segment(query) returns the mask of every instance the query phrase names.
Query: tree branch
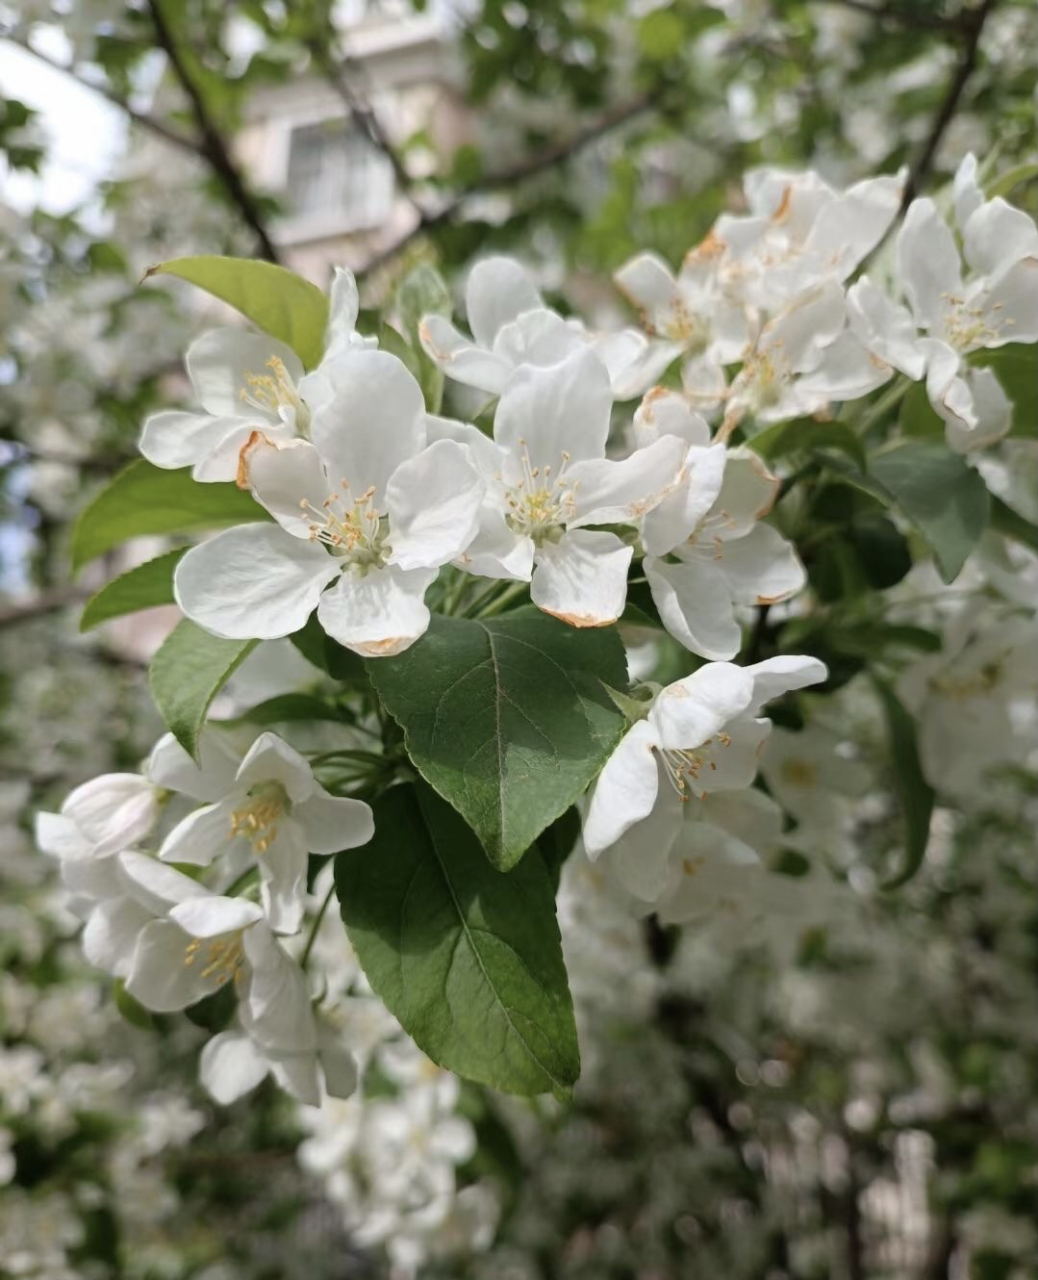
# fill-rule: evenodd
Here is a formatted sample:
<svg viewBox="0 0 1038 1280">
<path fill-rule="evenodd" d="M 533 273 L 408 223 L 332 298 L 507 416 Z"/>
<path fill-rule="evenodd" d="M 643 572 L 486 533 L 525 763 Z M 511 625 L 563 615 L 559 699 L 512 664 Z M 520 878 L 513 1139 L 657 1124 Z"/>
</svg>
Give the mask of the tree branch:
<svg viewBox="0 0 1038 1280">
<path fill-rule="evenodd" d="M 308 45 L 311 55 L 330 85 L 341 99 L 352 119 L 373 146 L 385 156 L 391 167 L 399 189 L 422 220 L 427 213 L 411 191 L 413 180 L 370 104 L 356 92 L 350 82 L 347 72 L 348 58 L 330 56 L 328 48 L 314 39 Z"/>
<path fill-rule="evenodd" d="M 0 605 L 0 628 L 30 620 L 45 614 L 82 602 L 88 598 L 90 592 L 82 589 L 64 587 L 45 592 L 29 600 L 12 604 Z"/>
<path fill-rule="evenodd" d="M 109 87 L 81 77 L 72 65 L 59 62 L 33 47 L 25 38 L 5 33 L 1 38 L 7 41 L 49 68 L 66 76 L 82 87 L 96 94 L 118 108 L 135 124 L 197 158 L 205 158 L 202 148 L 195 140 L 151 116 L 136 109 L 124 98 Z"/>
<path fill-rule="evenodd" d="M 452 219 L 470 197 L 483 192 L 518 184 L 570 159 L 585 147 L 616 128 L 648 110 L 654 105 L 654 94 L 645 94 L 606 113 L 596 122 L 573 136 L 513 165 L 487 175 L 459 191 L 437 211 L 422 213 L 416 225 L 384 249 L 378 252 L 355 274 L 362 279 L 395 257 L 422 234 Z"/>
<path fill-rule="evenodd" d="M 223 186 L 232 203 L 239 209 L 243 219 L 256 236 L 261 256 L 274 263 L 281 261 L 278 252 L 266 229 L 255 200 L 244 184 L 221 135 L 210 117 L 206 104 L 185 63 L 171 27 L 163 10 L 162 0 L 147 0 L 158 44 L 164 51 L 174 74 L 188 101 L 201 138 L 200 151 Z"/>
<path fill-rule="evenodd" d="M 946 18 L 939 15 L 920 11 L 904 10 L 891 5 L 879 5 L 866 0 L 815 0 L 819 3 L 847 8 L 871 17 L 878 21 L 913 29 L 927 31 L 954 31 L 964 29 L 964 18 Z"/>
<path fill-rule="evenodd" d="M 909 174 L 902 199 L 901 212 L 906 209 L 923 185 L 931 170 L 935 156 L 946 131 L 954 117 L 968 82 L 976 68 L 979 57 L 979 45 L 984 26 L 998 0 L 984 0 L 977 9 L 964 11 L 962 18 L 963 44 L 959 60 L 939 107 L 929 134 Z"/>
</svg>

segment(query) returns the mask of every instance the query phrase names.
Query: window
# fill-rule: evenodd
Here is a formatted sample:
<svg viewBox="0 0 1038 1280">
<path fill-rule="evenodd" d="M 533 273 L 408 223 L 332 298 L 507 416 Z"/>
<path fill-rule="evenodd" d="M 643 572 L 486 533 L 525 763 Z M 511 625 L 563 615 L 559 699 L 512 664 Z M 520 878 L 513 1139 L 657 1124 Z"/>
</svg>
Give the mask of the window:
<svg viewBox="0 0 1038 1280">
<path fill-rule="evenodd" d="M 294 128 L 290 138 L 287 181 L 288 204 L 296 217 L 327 219 L 346 230 L 375 227 L 389 215 L 394 189 L 393 171 L 389 161 L 352 122 L 341 118 Z"/>
</svg>

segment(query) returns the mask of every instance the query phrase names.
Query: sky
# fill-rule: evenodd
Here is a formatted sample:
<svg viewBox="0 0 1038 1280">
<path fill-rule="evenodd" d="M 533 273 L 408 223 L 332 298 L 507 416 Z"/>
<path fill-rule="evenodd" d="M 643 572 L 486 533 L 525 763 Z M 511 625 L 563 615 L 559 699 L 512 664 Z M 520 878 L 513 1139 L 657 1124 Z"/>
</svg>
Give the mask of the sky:
<svg viewBox="0 0 1038 1280">
<path fill-rule="evenodd" d="M 64 212 L 86 199 L 100 178 L 110 175 L 125 138 L 125 125 L 120 111 L 95 92 L 76 83 L 71 77 L 52 69 L 9 42 L 0 40 L 0 94 L 20 100 L 41 113 L 38 122 L 49 142 L 48 157 L 38 179 L 29 174 L 7 172 L 0 161 L 0 197 L 21 211 L 38 203 L 51 212 Z M 68 50 L 63 36 L 54 28 L 37 27 L 34 33 L 34 42 L 53 59 L 65 60 Z"/>
</svg>

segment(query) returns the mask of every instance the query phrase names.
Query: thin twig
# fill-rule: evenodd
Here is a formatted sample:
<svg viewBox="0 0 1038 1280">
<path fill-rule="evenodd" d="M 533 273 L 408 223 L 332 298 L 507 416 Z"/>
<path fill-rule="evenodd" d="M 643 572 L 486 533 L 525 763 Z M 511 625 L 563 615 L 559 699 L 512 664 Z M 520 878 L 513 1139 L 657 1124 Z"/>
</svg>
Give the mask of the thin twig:
<svg viewBox="0 0 1038 1280">
<path fill-rule="evenodd" d="M 27 601 L 0 606 L 0 628 L 30 620 L 66 607 L 82 603 L 91 593 L 82 589 L 64 587 L 43 593 Z"/>
<path fill-rule="evenodd" d="M 200 150 L 244 220 L 256 236 L 261 256 L 274 263 L 280 262 L 279 254 L 267 231 L 255 200 L 246 187 L 220 132 L 212 120 L 204 100 L 182 56 L 172 29 L 163 10 L 162 0 L 146 0 L 158 43 L 165 53 L 174 74 L 190 105 L 201 139 Z"/>
<path fill-rule="evenodd" d="M 151 116 L 136 109 L 123 97 L 107 86 L 81 77 L 73 65 L 60 62 L 34 48 L 25 38 L 11 34 L 4 34 L 0 38 L 14 45 L 47 67 L 71 79 L 77 84 L 101 97 L 121 110 L 132 122 L 167 142 L 195 156 L 205 158 L 200 143 Z"/>
<path fill-rule="evenodd" d="M 352 119 L 373 146 L 385 156 L 391 167 L 399 189 L 422 220 L 425 216 L 425 210 L 412 191 L 413 180 L 371 105 L 354 90 L 348 75 L 348 59 L 344 57 L 332 57 L 326 47 L 314 40 L 308 46 L 313 57 L 330 85 L 341 99 Z"/>
<path fill-rule="evenodd" d="M 913 29 L 928 31 L 952 31 L 964 29 L 963 19 L 959 18 L 951 19 L 921 11 L 908 10 L 889 5 L 872 4 L 869 0 L 815 0 L 819 3 L 844 7 L 871 17 L 878 21 Z"/>
<path fill-rule="evenodd" d="M 906 209 L 923 185 L 931 170 L 935 156 L 946 131 L 954 117 L 968 82 L 976 68 L 979 56 L 979 45 L 984 26 L 998 0 L 984 0 L 977 9 L 963 12 L 963 44 L 959 60 L 940 105 L 929 134 L 911 170 L 905 186 L 902 202 L 902 212 Z"/>
<path fill-rule="evenodd" d="M 415 225 L 387 247 L 377 252 L 356 274 L 360 278 L 368 275 L 398 255 L 419 236 L 452 219 L 470 198 L 485 191 L 515 185 L 567 161 L 588 145 L 614 129 L 650 109 L 654 104 L 654 94 L 645 94 L 604 114 L 597 122 L 573 136 L 511 166 L 485 176 L 465 187 L 436 212 L 423 214 Z"/>
</svg>

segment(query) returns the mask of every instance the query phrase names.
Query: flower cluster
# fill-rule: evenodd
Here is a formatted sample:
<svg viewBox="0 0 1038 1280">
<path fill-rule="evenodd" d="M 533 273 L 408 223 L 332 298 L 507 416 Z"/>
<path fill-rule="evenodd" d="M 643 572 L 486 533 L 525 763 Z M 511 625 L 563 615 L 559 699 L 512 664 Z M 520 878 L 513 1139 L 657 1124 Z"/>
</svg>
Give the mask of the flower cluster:
<svg viewBox="0 0 1038 1280">
<path fill-rule="evenodd" d="M 753 172 L 745 182 L 745 213 L 722 216 L 675 274 L 654 254 L 638 254 L 615 277 L 642 326 L 602 333 L 552 308 L 516 261 L 490 257 L 472 268 L 465 295 L 468 335 L 437 311 L 415 320 L 410 337 L 361 334 L 357 283 L 343 270 L 301 323 L 271 334 L 233 330 L 205 334 L 188 350 L 187 370 L 201 409 L 149 417 L 140 437 L 152 484 L 183 468 L 240 522 L 176 553 L 171 594 L 186 617 L 152 669 L 157 698 L 173 732 L 159 741 L 140 773 L 108 774 L 73 790 L 59 812 L 39 815 L 37 843 L 57 859 L 89 960 L 118 979 L 126 996 L 158 1015 L 215 1008 L 200 1074 L 213 1098 L 231 1103 L 269 1077 L 316 1113 L 304 1158 L 348 1207 L 372 1194 L 384 1207 L 354 1225 L 413 1266 L 456 1230 L 490 1231 L 497 1204 L 458 1180 L 473 1138 L 455 1112 L 456 1081 L 440 1068 L 523 1094 L 567 1089 L 580 1070 L 553 884 L 567 855 L 560 914 L 575 921 L 574 885 L 608 886 L 609 916 L 626 948 L 633 917 L 653 916 L 652 928 L 727 926 L 741 938 L 792 937 L 843 912 L 847 895 L 824 865 L 839 862 L 864 784 L 857 754 L 817 712 L 822 696 L 868 666 L 900 734 L 912 708 L 921 725 L 906 757 L 928 817 L 952 717 L 966 705 L 988 739 L 1030 736 L 1019 710 L 1024 600 L 1006 605 L 1006 628 L 944 647 L 916 620 L 901 628 L 856 606 L 863 581 L 896 584 L 913 562 L 901 525 L 911 522 L 945 569 L 978 546 L 985 527 L 945 529 L 989 500 L 982 477 L 955 453 L 993 441 L 1009 428 L 1010 403 L 994 372 L 969 360 L 979 348 L 1038 339 L 1035 224 L 999 199 L 985 200 L 972 158 L 960 168 L 953 195 L 969 274 L 964 279 L 955 239 L 929 200 L 912 201 L 893 240 L 893 277 L 877 285 L 903 196 L 903 174 L 836 190 L 813 173 Z M 872 427 L 896 401 L 874 393 L 891 381 L 897 397 L 919 380 L 949 432 L 918 453 L 964 492 L 936 516 L 891 461 L 902 442 L 873 449 Z M 257 642 L 277 666 L 286 636 L 314 665 L 307 693 L 286 692 L 227 724 L 203 723 L 213 695 Z M 356 955 L 320 959 L 336 896 Z M 899 577 L 866 557 L 870 538 L 907 561 Z M 371 1102 L 357 1083 L 373 1063 L 370 1080 L 393 1100 Z M 904 644 L 931 651 L 914 666 L 888 654 Z M 827 529 L 835 530 L 835 592 L 824 556 Z M 402 1029 L 415 1040 L 395 1057 L 385 1044 Z M 821 427 L 844 457 L 813 449 Z M 651 659 L 643 670 L 635 646 L 648 634 Z"/>
</svg>

